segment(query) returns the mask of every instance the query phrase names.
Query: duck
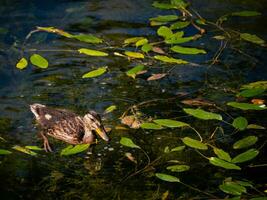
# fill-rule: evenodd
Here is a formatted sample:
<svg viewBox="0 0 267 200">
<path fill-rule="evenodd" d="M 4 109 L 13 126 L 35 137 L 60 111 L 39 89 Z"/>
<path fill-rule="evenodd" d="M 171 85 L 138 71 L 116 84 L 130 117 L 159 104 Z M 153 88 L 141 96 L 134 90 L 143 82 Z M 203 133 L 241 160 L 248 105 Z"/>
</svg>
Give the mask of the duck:
<svg viewBox="0 0 267 200">
<path fill-rule="evenodd" d="M 52 149 L 49 143 L 47 136 L 50 136 L 54 138 L 65 142 L 73 145 L 82 144 L 90 144 L 94 143 L 95 139 L 95 135 L 97 134 L 104 140 L 108 142 L 109 138 L 103 125 L 100 115 L 94 111 L 90 111 L 83 116 L 80 116 L 75 113 L 68 110 L 49 107 L 38 103 L 30 104 L 30 109 L 34 116 L 38 124 L 42 129 L 40 133 L 43 139 L 43 144 L 45 152 L 52 152 Z"/>
</svg>

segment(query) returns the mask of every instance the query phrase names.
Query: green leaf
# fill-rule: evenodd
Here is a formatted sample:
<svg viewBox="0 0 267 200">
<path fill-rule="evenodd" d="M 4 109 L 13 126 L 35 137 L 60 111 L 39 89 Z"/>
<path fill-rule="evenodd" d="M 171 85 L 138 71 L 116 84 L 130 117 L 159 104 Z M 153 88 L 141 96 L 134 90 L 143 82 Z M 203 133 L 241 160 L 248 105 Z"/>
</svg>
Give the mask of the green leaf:
<svg viewBox="0 0 267 200">
<path fill-rule="evenodd" d="M 178 19 L 178 16 L 176 15 L 162 15 L 152 18 L 148 19 L 151 21 L 165 22 L 174 21 Z"/>
<path fill-rule="evenodd" d="M 135 78 L 138 73 L 139 72 L 143 70 L 144 69 L 144 65 L 138 65 L 134 67 L 126 72 L 127 76 L 132 77 L 134 80 Z"/>
<path fill-rule="evenodd" d="M 156 177 L 164 181 L 171 182 L 180 182 L 179 178 L 177 178 L 177 177 L 166 174 L 160 173 L 156 173 L 156 175 L 155 173 Z"/>
<path fill-rule="evenodd" d="M 108 56 L 108 54 L 104 52 L 91 49 L 83 48 L 77 50 L 79 51 L 77 52 L 91 56 Z"/>
<path fill-rule="evenodd" d="M 202 150 L 207 150 L 208 148 L 208 146 L 200 141 L 193 139 L 189 137 L 185 137 L 183 138 L 182 139 L 183 143 L 190 147 Z"/>
<path fill-rule="evenodd" d="M 40 68 L 47 68 L 48 66 L 48 62 L 45 58 L 38 54 L 33 54 L 30 58 L 31 63 L 36 66 Z"/>
<path fill-rule="evenodd" d="M 174 148 L 173 147 L 170 151 L 172 152 L 181 151 L 186 147 L 184 146 L 178 146 Z"/>
<path fill-rule="evenodd" d="M 248 89 L 244 90 L 237 94 L 237 96 L 240 96 L 248 98 L 248 97 L 252 97 L 257 96 L 265 92 L 265 89 L 263 88 L 251 88 L 253 89 Z"/>
<path fill-rule="evenodd" d="M 145 39 L 144 37 L 131 37 L 133 38 L 128 38 L 124 40 L 124 44 L 129 45 L 127 44 L 135 43 L 140 40 Z"/>
<path fill-rule="evenodd" d="M 251 149 L 247 150 L 247 151 L 240 154 L 233 158 L 232 161 L 234 163 L 242 163 L 250 160 L 256 157 L 259 153 L 259 151 L 255 149 Z"/>
<path fill-rule="evenodd" d="M 232 124 L 234 128 L 241 130 L 245 130 L 247 128 L 248 122 L 246 118 L 242 117 L 239 117 L 235 118 Z"/>
<path fill-rule="evenodd" d="M 226 161 L 231 162 L 231 158 L 229 154 L 223 150 L 218 148 L 213 148 L 214 153 L 221 159 Z"/>
<path fill-rule="evenodd" d="M 241 33 L 240 36 L 240 38 L 246 41 L 260 45 L 262 45 L 266 42 L 264 40 L 260 38 L 256 35 L 254 35 L 247 33 Z"/>
<path fill-rule="evenodd" d="M 126 55 L 129 57 L 134 58 L 142 58 L 140 59 L 144 58 L 144 55 L 141 53 L 136 52 L 126 51 L 125 54 Z"/>
<path fill-rule="evenodd" d="M 32 156 L 36 156 L 38 154 L 30 150 L 20 146 L 16 145 L 11 148 L 18 151 L 19 151 Z"/>
<path fill-rule="evenodd" d="M 179 38 L 175 37 L 171 37 L 164 40 L 166 41 L 163 41 L 167 44 L 180 44 L 185 43 L 191 41 L 195 39 L 195 37 L 191 36 L 189 37 L 177 37 Z"/>
<path fill-rule="evenodd" d="M 143 45 L 148 43 L 148 41 L 145 37 L 144 39 L 138 40 L 135 44 L 136 47 L 143 46 Z"/>
<path fill-rule="evenodd" d="M 246 103 L 230 102 L 228 102 L 227 105 L 230 106 L 235 107 L 233 108 L 238 108 L 244 110 L 264 110 L 267 108 L 260 106 L 262 105 L 258 105 Z"/>
<path fill-rule="evenodd" d="M 163 26 L 159 27 L 159 29 L 157 30 L 157 34 L 160 36 L 165 37 L 163 38 L 168 38 L 173 35 L 173 33 L 171 29 L 165 26 Z"/>
<path fill-rule="evenodd" d="M 209 162 L 213 165 L 227 169 L 231 169 L 240 170 L 242 169 L 238 166 L 232 163 L 230 163 L 219 158 L 215 157 L 210 157 L 209 160 Z"/>
<path fill-rule="evenodd" d="M 90 145 L 91 144 L 80 144 L 78 145 L 72 146 L 74 145 L 68 145 L 66 148 L 62 149 L 61 153 L 59 154 L 62 156 L 67 156 L 77 154 L 82 152 L 88 149 Z"/>
<path fill-rule="evenodd" d="M 182 0 L 171 0 L 171 4 L 176 6 L 176 8 L 186 8 L 188 4 L 189 3 L 186 3 Z"/>
<path fill-rule="evenodd" d="M 267 90 L 267 81 L 257 81 L 255 82 L 250 83 L 243 85 L 242 85 L 241 89 L 246 89 L 261 88 Z"/>
<path fill-rule="evenodd" d="M 199 54 L 206 54 L 206 51 L 201 49 L 193 48 L 184 47 L 176 45 L 177 46 L 174 46 L 170 49 L 173 51 L 177 53 L 186 54 L 194 55 Z"/>
<path fill-rule="evenodd" d="M 264 130 L 265 128 L 265 127 L 255 124 L 249 124 L 247 127 L 247 129 L 259 129 Z"/>
<path fill-rule="evenodd" d="M 27 59 L 23 57 L 23 59 L 22 57 L 16 65 L 17 68 L 19 69 L 23 69 L 27 67 L 28 63 Z"/>
<path fill-rule="evenodd" d="M 173 172 L 181 172 L 188 171 L 190 168 L 190 166 L 186 165 L 171 165 L 173 166 L 169 166 L 165 169 L 172 171 Z"/>
<path fill-rule="evenodd" d="M 101 67 L 97 69 L 89 72 L 83 75 L 82 78 L 91 78 L 99 76 L 103 74 L 107 71 L 107 67 Z"/>
<path fill-rule="evenodd" d="M 149 129 L 158 130 L 163 129 L 163 127 L 157 124 L 151 123 L 142 123 L 141 126 L 141 128 L 145 129 Z"/>
<path fill-rule="evenodd" d="M 178 29 L 182 29 L 188 26 L 189 24 L 190 26 L 190 22 L 188 21 L 178 21 L 180 22 L 173 23 L 170 27 L 171 30 Z"/>
<path fill-rule="evenodd" d="M 4 149 L 0 149 L 0 155 L 7 155 L 12 153 L 12 152 Z"/>
<path fill-rule="evenodd" d="M 253 188 L 253 184 L 251 182 L 245 181 L 235 181 L 236 183 L 240 185 L 245 187 L 249 187 Z"/>
<path fill-rule="evenodd" d="M 156 1 L 157 2 L 153 2 L 152 6 L 156 7 L 154 8 L 165 9 L 172 9 L 177 8 L 173 5 L 165 3 L 161 3 Z"/>
<path fill-rule="evenodd" d="M 157 55 L 153 57 L 157 60 L 159 60 L 167 63 L 180 64 L 187 64 L 188 62 L 184 60 L 180 59 L 177 59 L 170 57 L 158 55 Z"/>
<path fill-rule="evenodd" d="M 129 138 L 125 137 L 121 137 L 120 144 L 127 147 L 133 148 L 137 148 L 142 149 L 137 145 Z"/>
<path fill-rule="evenodd" d="M 240 149 L 249 147 L 253 145 L 258 141 L 258 137 L 254 136 L 249 136 L 244 138 L 240 140 L 239 140 L 233 144 L 233 148 L 236 149 Z"/>
<path fill-rule="evenodd" d="M 238 12 L 234 12 L 230 14 L 233 16 L 237 16 L 246 17 L 257 16 L 261 15 L 261 13 L 256 11 L 242 11 Z"/>
<path fill-rule="evenodd" d="M 115 110 L 116 108 L 117 110 L 117 106 L 116 105 L 112 105 L 110 106 L 105 109 L 105 113 L 109 113 Z"/>
<path fill-rule="evenodd" d="M 146 53 L 152 50 L 153 46 L 149 44 L 144 44 L 141 48 L 142 51 Z"/>
<path fill-rule="evenodd" d="M 183 110 L 188 114 L 200 119 L 207 120 L 220 120 L 220 121 L 222 120 L 222 116 L 219 114 L 214 113 L 205 111 L 201 109 L 196 109 L 184 108 Z"/>
<path fill-rule="evenodd" d="M 153 120 L 154 122 L 160 125 L 172 128 L 179 127 L 190 126 L 189 124 L 182 122 L 174 120 L 168 119 L 156 119 L 158 120 Z"/>
<path fill-rule="evenodd" d="M 25 148 L 31 150 L 35 150 L 39 151 L 43 150 L 43 149 L 37 146 L 25 146 Z"/>
<path fill-rule="evenodd" d="M 244 187 L 240 185 L 235 182 L 228 181 L 230 182 L 226 182 L 219 186 L 220 190 L 221 190 L 226 193 L 228 194 L 237 195 L 242 195 L 240 194 L 245 193 L 247 192 L 245 187 Z"/>
<path fill-rule="evenodd" d="M 78 35 L 73 35 L 70 37 L 78 40 L 84 42 L 95 44 L 103 43 L 103 40 L 90 34 L 82 34 Z"/>
</svg>

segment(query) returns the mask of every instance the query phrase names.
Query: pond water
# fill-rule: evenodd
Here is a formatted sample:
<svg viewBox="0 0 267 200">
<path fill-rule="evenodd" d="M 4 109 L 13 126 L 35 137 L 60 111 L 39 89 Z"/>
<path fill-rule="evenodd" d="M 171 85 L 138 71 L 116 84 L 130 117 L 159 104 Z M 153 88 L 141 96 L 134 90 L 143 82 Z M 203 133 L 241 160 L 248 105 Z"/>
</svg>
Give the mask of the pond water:
<svg viewBox="0 0 267 200">
<path fill-rule="evenodd" d="M 218 30 L 209 29 L 204 37 L 191 44 L 206 49 L 208 54 L 199 56 L 183 56 L 181 57 L 199 65 L 185 65 L 174 67 L 169 75 L 163 79 L 149 82 L 145 80 L 152 74 L 165 72 L 169 70 L 163 65 L 152 66 L 150 72 L 133 79 L 125 75 L 126 71 L 136 65 L 138 61 L 129 62 L 127 59 L 113 56 L 105 57 L 88 57 L 67 50 L 92 47 L 93 45 L 75 41 L 46 33 L 35 34 L 27 41 L 25 55 L 28 56 L 34 52 L 38 52 L 49 60 L 49 66 L 46 70 L 29 67 L 23 71 L 16 69 L 15 65 L 21 54 L 21 46 L 27 34 L 37 26 L 53 26 L 72 33 L 91 33 L 104 39 L 110 46 L 122 46 L 123 40 L 130 37 L 143 36 L 152 38 L 156 36 L 156 28 L 149 26 L 149 18 L 169 13 L 152 7 L 153 1 L 129 0 L 108 0 L 104 1 L 88 0 L 34 1 L 0 0 L 0 134 L 6 141 L 0 141 L 1 148 L 10 149 L 15 145 L 25 146 L 30 145 L 42 146 L 42 141 L 38 134 L 34 119 L 29 107 L 33 102 L 71 110 L 79 114 L 83 114 L 92 109 L 102 114 L 109 105 L 117 105 L 117 110 L 103 116 L 104 124 L 113 129 L 109 134 L 111 141 L 107 143 L 100 140 L 92 149 L 92 154 L 84 153 L 67 157 L 60 156 L 60 152 L 67 144 L 50 138 L 55 153 L 40 152 L 37 157 L 14 151 L 9 155 L 0 157 L 0 199 L 7 199 L 161 199 L 163 193 L 169 190 L 169 199 L 208 198 L 182 185 L 164 182 L 154 177 L 155 172 L 164 171 L 168 160 L 178 160 L 191 166 L 189 171 L 179 174 L 179 178 L 184 182 L 205 191 L 209 191 L 223 198 L 223 193 L 215 190 L 221 182 L 222 172 L 209 165 L 206 161 L 192 150 L 186 153 L 164 154 L 165 146 L 174 147 L 182 144 L 179 138 L 188 135 L 195 137 L 194 133 L 187 129 L 166 129 L 159 131 L 146 131 L 139 129 L 117 129 L 121 124 L 119 117 L 132 105 L 155 99 L 162 99 L 142 107 L 140 111 L 153 118 L 172 118 L 190 122 L 204 135 L 210 134 L 218 124 L 211 124 L 189 118 L 182 110 L 181 100 L 199 97 L 213 102 L 224 108 L 226 102 L 235 100 L 235 93 L 242 84 L 267 79 L 266 56 L 266 48 L 259 48 L 249 44 L 240 46 L 249 57 L 227 48 L 221 58 L 222 62 L 211 66 L 207 63 L 218 49 L 220 42 L 210 39 Z M 257 10 L 263 14 L 257 18 L 235 18 L 227 22 L 227 26 L 240 31 L 251 32 L 266 40 L 267 28 L 264 24 L 267 19 L 267 4 L 263 1 L 215 0 L 192 1 L 192 7 L 204 17 L 214 21 L 223 14 L 241 10 Z M 267 183 L 261 173 L 267 173 L 261 168 L 256 170 L 244 170 L 240 172 L 228 172 L 226 176 L 242 177 L 260 184 Z M 133 174 L 146 166 L 148 161 L 142 150 L 123 147 L 119 142 L 122 136 L 129 137 L 147 152 L 153 164 L 138 174 Z M 93 79 L 81 79 L 84 73 L 102 66 L 108 66 L 108 73 Z M 266 111 L 258 113 L 246 113 L 246 117 L 256 123 L 266 126 Z M 137 164 L 126 158 L 124 153 L 130 153 L 135 157 Z M 192 35 L 196 30 L 192 27 L 188 27 L 185 34 Z M 220 143 L 233 141 L 232 137 L 225 137 Z M 228 111 L 236 117 L 243 112 Z M 266 159 L 262 152 L 261 163 Z M 223 131 L 227 135 L 227 127 Z"/>
</svg>

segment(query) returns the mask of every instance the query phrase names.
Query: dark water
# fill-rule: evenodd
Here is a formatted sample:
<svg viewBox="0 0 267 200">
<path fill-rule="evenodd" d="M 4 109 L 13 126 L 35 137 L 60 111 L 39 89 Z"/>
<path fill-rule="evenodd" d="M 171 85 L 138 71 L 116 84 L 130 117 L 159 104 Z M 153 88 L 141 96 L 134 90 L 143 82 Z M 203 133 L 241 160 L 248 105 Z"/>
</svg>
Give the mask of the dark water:
<svg viewBox="0 0 267 200">
<path fill-rule="evenodd" d="M 31 49 L 39 49 L 38 53 L 49 59 L 49 69 L 42 70 L 30 67 L 22 71 L 16 69 L 15 65 L 20 56 L 20 48 L 27 34 L 37 26 L 53 26 L 74 33 L 92 33 L 102 38 L 111 45 L 120 46 L 126 37 L 140 36 L 155 37 L 156 29 L 148 26 L 148 18 L 168 12 L 151 8 L 152 1 L 131 0 L 85 1 L 62 0 L 58 1 L 10 1 L 0 0 L 0 64 L 0 134 L 7 142 L 0 142 L 1 148 L 9 149 L 15 145 L 33 145 L 42 146 L 42 142 L 34 125 L 33 117 L 28 105 L 36 102 L 48 105 L 72 110 L 82 115 L 92 109 L 102 114 L 109 105 L 116 105 L 118 109 L 104 117 L 104 123 L 112 128 L 110 136 L 112 140 L 108 144 L 102 141 L 94 147 L 92 155 L 83 154 L 69 157 L 60 157 L 60 150 L 67 145 L 51 139 L 55 153 L 50 154 L 42 153 L 36 158 L 17 152 L 7 156 L 0 156 L 0 199 L 159 199 L 166 190 L 170 190 L 170 199 L 187 199 L 200 195 L 180 185 L 164 183 L 154 177 L 154 173 L 163 170 L 167 166 L 164 160 L 176 159 L 191 164 L 191 170 L 178 176 L 184 181 L 204 190 L 217 187 L 221 182 L 216 179 L 213 168 L 202 171 L 207 163 L 190 151 L 186 155 L 179 153 L 165 156 L 142 173 L 125 180 L 126 176 L 145 166 L 148 161 L 141 151 L 128 149 L 118 144 L 121 136 L 130 137 L 148 153 L 152 161 L 163 155 L 164 148 L 168 145 L 173 147 L 181 144 L 179 137 L 193 133 L 187 130 L 170 130 L 155 132 L 150 132 L 139 130 L 118 130 L 114 128 L 121 123 L 119 118 L 126 109 L 133 104 L 158 98 L 171 99 L 168 101 L 159 101 L 154 105 L 141 109 L 147 116 L 188 120 L 183 112 L 179 97 L 173 101 L 173 97 L 185 92 L 188 98 L 203 97 L 220 105 L 235 98 L 231 91 L 248 82 L 267 79 L 266 56 L 266 48 L 259 48 L 249 44 L 242 46 L 254 59 L 238 54 L 231 50 L 226 50 L 222 57 L 222 63 L 209 68 L 206 61 L 212 58 L 220 43 L 209 38 L 217 33 L 210 29 L 205 37 L 193 44 L 205 48 L 209 53 L 204 56 L 184 56 L 201 66 L 176 66 L 168 77 L 159 81 L 146 82 L 147 75 L 142 75 L 134 81 L 125 75 L 125 71 L 136 65 L 137 61 L 130 62 L 125 59 L 110 56 L 106 58 L 89 57 L 66 51 L 61 51 L 93 46 L 45 33 L 35 34 L 27 43 L 25 56 L 32 54 Z M 246 19 L 235 18 L 227 22 L 228 26 L 240 31 L 253 33 L 266 40 L 267 30 L 265 23 L 267 18 L 265 1 L 204 0 L 206 1 L 192 1 L 193 7 L 204 17 L 213 20 L 226 13 L 241 10 L 256 10 L 264 14 L 259 17 Z M 107 65 L 110 71 L 97 79 L 80 79 L 86 71 Z M 211 132 L 215 127 L 208 124 L 192 121 L 193 125 L 205 134 Z M 139 163 L 136 165 L 125 158 L 125 152 L 131 152 Z M 168 69 L 161 66 L 153 66 L 149 73 L 161 73 Z M 193 34 L 195 30 L 191 26 L 185 30 L 188 35 Z M 253 178 L 262 183 L 263 178 Z M 228 176 L 240 176 L 229 172 Z M 256 116 L 249 114 L 250 120 Z M 44 50 L 58 50 L 51 52 Z M 257 121 L 263 125 L 261 120 Z"/>
</svg>

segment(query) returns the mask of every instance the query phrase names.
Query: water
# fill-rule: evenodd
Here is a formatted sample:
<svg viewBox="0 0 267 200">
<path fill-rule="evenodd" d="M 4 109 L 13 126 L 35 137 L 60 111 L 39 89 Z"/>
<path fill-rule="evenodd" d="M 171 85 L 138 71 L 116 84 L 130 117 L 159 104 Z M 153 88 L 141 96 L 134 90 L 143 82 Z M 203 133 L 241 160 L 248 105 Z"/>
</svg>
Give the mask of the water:
<svg viewBox="0 0 267 200">
<path fill-rule="evenodd" d="M 209 68 L 205 61 L 211 59 L 220 44 L 208 38 L 216 33 L 210 29 L 204 39 L 194 42 L 194 46 L 201 46 L 209 52 L 206 56 L 187 56 L 183 57 L 201 66 L 181 66 L 174 68 L 169 76 L 159 81 L 147 82 L 148 75 L 141 75 L 135 80 L 129 78 L 123 73 L 138 63 L 137 61 L 130 62 L 125 59 L 111 56 L 106 58 L 90 57 L 62 50 L 70 50 L 93 46 L 45 33 L 34 34 L 26 45 L 26 57 L 30 55 L 38 49 L 38 53 L 48 58 L 50 65 L 48 69 L 42 70 L 30 67 L 22 71 L 16 69 L 15 65 L 20 56 L 20 48 L 27 34 L 37 26 L 52 26 L 74 33 L 92 33 L 102 38 L 114 46 L 120 46 L 125 38 L 135 36 L 155 37 L 156 29 L 148 26 L 148 18 L 167 13 L 151 7 L 152 1 L 118 1 L 70 1 L 8 1 L 0 0 L 0 26 L 4 31 L 0 31 L 0 134 L 7 142 L 1 142 L 1 148 L 9 149 L 15 145 L 33 145 L 42 146 L 42 142 L 35 127 L 33 118 L 28 105 L 36 102 L 48 105 L 72 110 L 81 115 L 92 109 L 102 114 L 109 105 L 116 105 L 118 109 L 104 117 L 104 123 L 112 128 L 110 136 L 112 140 L 108 144 L 102 141 L 93 148 L 93 153 L 61 158 L 60 151 L 66 144 L 50 139 L 56 153 L 49 154 L 42 153 L 36 158 L 17 152 L 0 158 L 1 199 L 159 199 L 166 190 L 170 190 L 170 200 L 175 198 L 186 199 L 199 194 L 176 184 L 166 184 L 154 177 L 154 173 L 163 170 L 167 166 L 164 160 L 177 159 L 191 164 L 191 170 L 178 176 L 185 182 L 195 185 L 199 188 L 205 190 L 207 186 L 202 179 L 209 180 L 208 185 L 216 188 L 220 183 L 214 176 L 212 170 L 198 172 L 206 163 L 194 153 L 167 155 L 140 174 L 124 179 L 135 171 L 146 166 L 148 160 L 141 151 L 122 147 L 119 143 L 121 136 L 130 137 L 148 153 L 152 162 L 162 156 L 166 144 L 172 147 L 182 144 L 178 138 L 193 132 L 177 129 L 152 132 L 139 130 L 116 130 L 116 126 L 120 125 L 120 116 L 131 105 L 156 98 L 169 99 L 169 101 L 159 101 L 141 109 L 147 116 L 167 118 L 174 117 L 181 120 L 188 120 L 187 116 L 183 113 L 180 94 L 186 93 L 186 98 L 203 97 L 221 105 L 234 98 L 234 94 L 229 92 L 232 88 L 236 89 L 244 83 L 260 80 L 266 80 L 266 50 L 246 43 L 246 52 L 256 58 L 257 63 L 229 49 L 222 57 L 223 63 Z M 213 20 L 226 13 L 239 10 L 258 10 L 264 14 L 260 17 L 246 19 L 234 18 L 226 25 L 245 32 L 250 32 L 266 39 L 267 28 L 263 25 L 267 18 L 265 1 L 206 1 L 192 1 L 194 8 L 205 17 Z M 101 66 L 109 66 L 109 72 L 97 79 L 80 79 L 84 73 Z M 209 124 L 192 120 L 193 125 L 205 133 L 214 129 Z M 149 73 L 161 73 L 167 70 L 158 65 L 153 67 Z M 131 152 L 137 160 L 137 165 L 123 156 L 127 152 Z M 195 30 L 190 26 L 185 34 L 193 34 Z M 256 116 L 251 114 L 250 119 Z M 45 51 L 53 49 L 57 51 Z"/>
</svg>

